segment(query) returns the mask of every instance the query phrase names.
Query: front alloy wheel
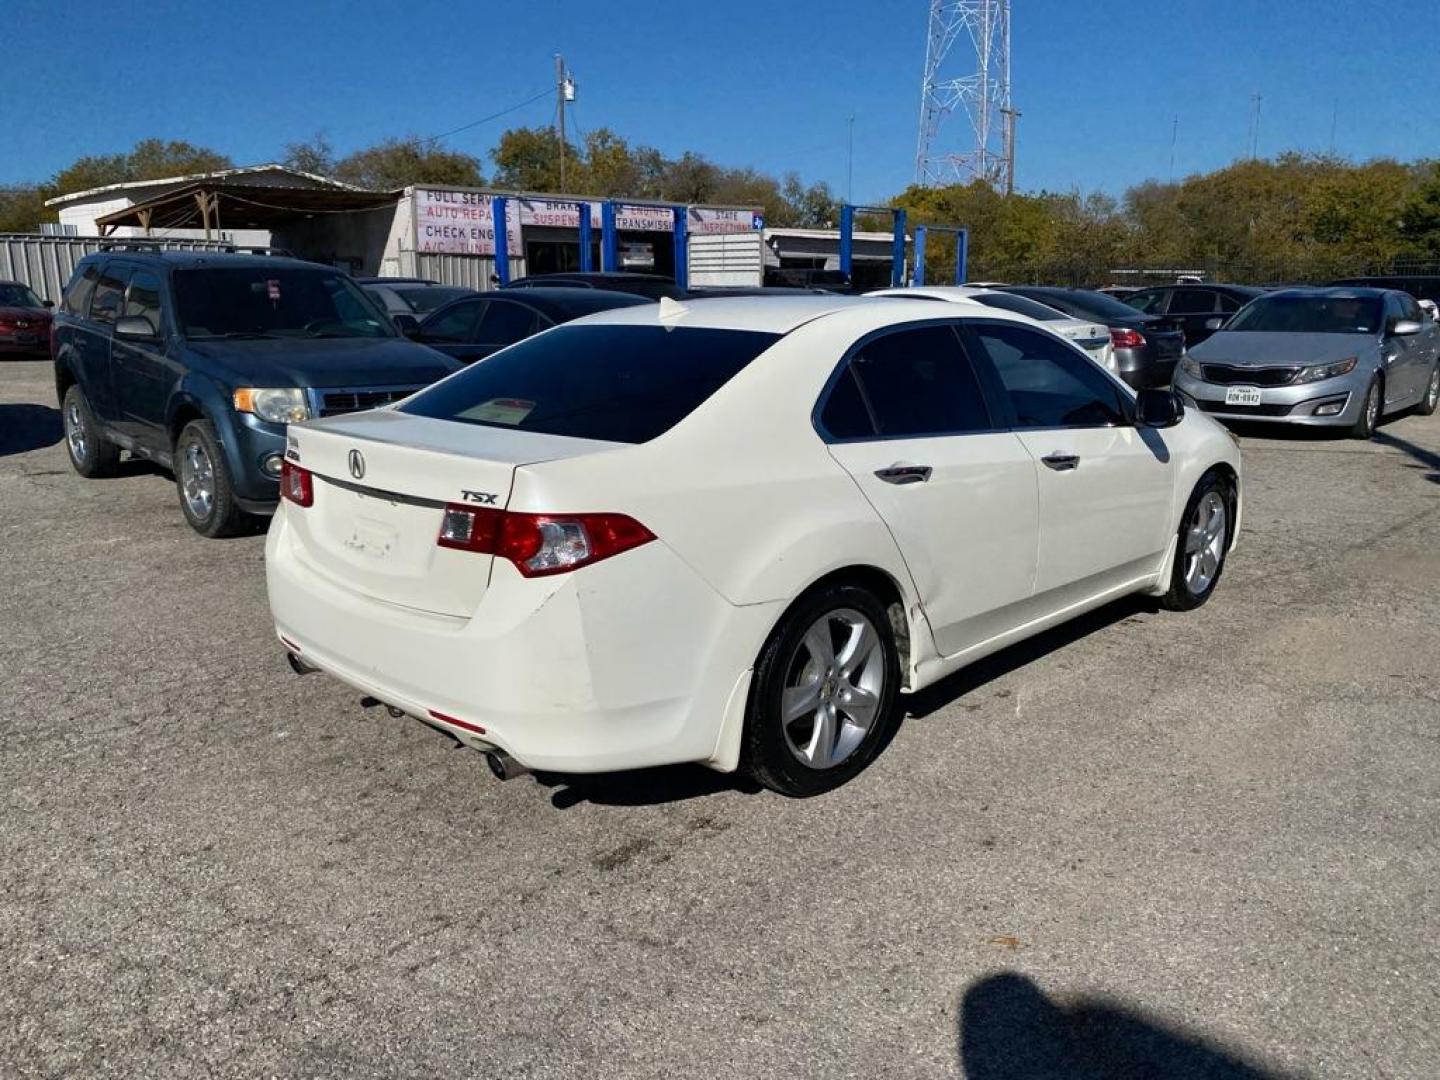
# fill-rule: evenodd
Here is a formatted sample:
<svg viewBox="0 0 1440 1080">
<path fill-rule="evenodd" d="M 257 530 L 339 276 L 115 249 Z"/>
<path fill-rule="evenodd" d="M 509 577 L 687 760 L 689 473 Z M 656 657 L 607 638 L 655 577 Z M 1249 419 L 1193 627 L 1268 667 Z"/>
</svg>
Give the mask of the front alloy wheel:
<svg viewBox="0 0 1440 1080">
<path fill-rule="evenodd" d="M 1420 415 L 1433 415 L 1440 404 L 1440 362 L 1432 369 L 1429 378 L 1425 395 L 1415 411 Z"/>
<path fill-rule="evenodd" d="M 1172 611 L 1186 611 L 1199 607 L 1212 595 L 1223 571 L 1234 528 L 1233 520 L 1236 497 L 1229 479 L 1220 471 L 1212 471 L 1204 476 L 1190 497 L 1179 526 L 1176 553 L 1167 590 L 1161 600 L 1162 606 Z"/>
<path fill-rule="evenodd" d="M 741 764 L 761 784 L 783 794 L 800 797 L 818 794 L 843 784 L 864 769 L 883 746 L 900 718 L 897 700 L 900 678 L 899 653 L 887 606 L 875 594 L 860 585 L 842 581 L 820 585 L 795 602 L 772 633 L 757 662 L 748 703 Z"/>
</svg>

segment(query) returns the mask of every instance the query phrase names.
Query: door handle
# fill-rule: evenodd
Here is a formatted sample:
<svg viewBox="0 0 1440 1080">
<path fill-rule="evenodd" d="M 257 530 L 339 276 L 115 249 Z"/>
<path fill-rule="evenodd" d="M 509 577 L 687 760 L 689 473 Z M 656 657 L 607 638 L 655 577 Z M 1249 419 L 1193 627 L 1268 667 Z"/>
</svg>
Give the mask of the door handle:
<svg viewBox="0 0 1440 1080">
<path fill-rule="evenodd" d="M 1041 458 L 1042 462 L 1048 467 L 1056 471 L 1067 471 L 1077 469 L 1080 462 L 1079 455 L 1069 454 L 1052 453 Z"/>
<path fill-rule="evenodd" d="M 928 481 L 932 473 L 932 467 L 924 465 L 908 465 L 897 464 L 875 471 L 875 476 L 883 481 L 894 484 L 903 485 Z"/>
</svg>

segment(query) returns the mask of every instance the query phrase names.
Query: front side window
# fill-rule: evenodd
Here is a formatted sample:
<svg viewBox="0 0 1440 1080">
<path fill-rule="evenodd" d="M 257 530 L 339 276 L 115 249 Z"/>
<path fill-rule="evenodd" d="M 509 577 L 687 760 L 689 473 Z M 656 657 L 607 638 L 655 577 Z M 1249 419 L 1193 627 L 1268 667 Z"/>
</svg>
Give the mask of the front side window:
<svg viewBox="0 0 1440 1080">
<path fill-rule="evenodd" d="M 1221 293 L 1218 298 L 1218 304 L 1220 312 L 1227 314 L 1237 312 L 1242 305 L 1242 301 L 1229 294 Z"/>
<path fill-rule="evenodd" d="M 855 351 L 846 370 L 832 388 L 820 415 L 821 426 L 833 438 L 913 437 L 980 432 L 992 429 L 981 388 L 954 330 L 946 324 L 897 331 L 871 339 Z"/>
<path fill-rule="evenodd" d="M 220 338 L 329 338 L 352 337 L 375 338 L 395 336 L 393 329 L 359 287 L 341 272 L 282 265 L 253 265 L 175 270 L 173 277 L 177 318 L 185 337 L 197 340 Z"/>
<path fill-rule="evenodd" d="M 1120 390 L 1089 358 L 1049 335 L 1017 325 L 987 323 L 974 326 L 974 333 L 994 367 L 1021 428 L 1092 427 L 1117 426 L 1128 422 Z"/>
<path fill-rule="evenodd" d="M 92 320 L 103 323 L 113 323 L 122 311 L 126 281 L 129 272 L 127 268 L 111 263 L 101 272 L 91 301 L 89 315 Z"/>
<path fill-rule="evenodd" d="M 161 287 L 158 275 L 152 271 L 142 269 L 135 272 L 130 280 L 123 313 L 125 317 L 142 317 L 148 319 L 153 329 L 158 332 L 163 326 L 161 307 Z"/>
<path fill-rule="evenodd" d="M 1131 307 L 1144 313 L 1155 314 L 1163 312 L 1166 294 L 1164 290 L 1151 290 L 1136 293 L 1126 297 L 1124 302 Z"/>
<path fill-rule="evenodd" d="M 680 422 L 778 339 L 778 334 L 736 330 L 636 325 L 568 325 L 514 344 L 410 398 L 398 411 L 448 421 L 623 443 L 646 443 Z"/>
</svg>

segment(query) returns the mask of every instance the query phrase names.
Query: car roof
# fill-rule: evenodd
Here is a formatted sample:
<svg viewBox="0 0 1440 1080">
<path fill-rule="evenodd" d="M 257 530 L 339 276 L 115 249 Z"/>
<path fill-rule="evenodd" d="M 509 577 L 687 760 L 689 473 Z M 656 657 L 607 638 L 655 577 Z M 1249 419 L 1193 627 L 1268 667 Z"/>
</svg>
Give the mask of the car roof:
<svg viewBox="0 0 1440 1080">
<path fill-rule="evenodd" d="M 1007 311 L 974 305 L 927 306 L 902 298 L 829 295 L 804 296 L 709 298 L 681 301 L 669 301 L 612 309 L 587 318 L 586 323 L 722 329 L 786 334 L 805 324 L 836 314 L 858 315 L 871 328 L 935 319 L 967 318 L 1014 321 L 1033 326 L 1033 321 Z"/>
<path fill-rule="evenodd" d="M 434 319 L 458 305 L 493 300 L 521 304 L 548 314 L 558 314 L 575 317 L 621 307 L 638 306 L 655 306 L 655 300 L 630 293 L 602 289 L 557 287 L 532 290 L 494 290 L 456 298 L 426 314 L 424 322 Z"/>
<path fill-rule="evenodd" d="M 161 251 L 124 248 L 117 248 L 87 255 L 81 262 L 89 263 L 112 259 L 141 262 L 159 262 L 176 269 L 231 267 L 241 268 L 254 267 L 268 267 L 298 269 L 318 269 L 340 274 L 334 267 L 285 256 L 190 250 L 165 250 Z"/>
<path fill-rule="evenodd" d="M 944 300 L 964 299 L 980 295 L 986 295 L 999 292 L 998 290 L 983 287 L 967 286 L 913 286 L 873 290 L 863 295 L 874 297 L 925 297 Z"/>
<path fill-rule="evenodd" d="M 357 277 L 353 279 L 360 285 L 382 285 L 439 286 L 443 284 L 434 280 L 416 277 Z M 448 286 L 452 287 L 464 287 L 462 286 Z"/>
<path fill-rule="evenodd" d="M 1328 286 L 1324 287 L 1292 286 L 1270 291 L 1264 295 L 1268 297 L 1296 296 L 1301 298 L 1306 296 L 1339 299 L 1378 299 L 1397 290 L 1375 287 L 1351 286 Z"/>
</svg>

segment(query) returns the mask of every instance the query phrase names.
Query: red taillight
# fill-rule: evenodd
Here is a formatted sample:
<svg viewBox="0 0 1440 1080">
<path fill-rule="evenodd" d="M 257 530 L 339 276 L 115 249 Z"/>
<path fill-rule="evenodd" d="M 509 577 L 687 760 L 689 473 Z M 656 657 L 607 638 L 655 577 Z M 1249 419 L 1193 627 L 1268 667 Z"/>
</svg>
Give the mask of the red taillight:
<svg viewBox="0 0 1440 1080">
<path fill-rule="evenodd" d="M 309 471 L 291 463 L 288 459 L 282 463 L 280 482 L 281 497 L 301 507 L 308 507 L 313 504 L 314 492 L 312 475 Z"/>
<path fill-rule="evenodd" d="M 1142 333 L 1132 329 L 1112 328 L 1110 332 L 1112 348 L 1140 348 L 1145 346 L 1146 340 Z"/>
<path fill-rule="evenodd" d="M 527 578 L 566 572 L 593 563 L 650 542 L 656 538 L 646 527 L 626 515 L 605 513 L 556 514 L 536 514 L 474 508 L 459 504 L 446 504 L 437 543 L 442 547 L 494 555 L 507 559 Z"/>
<path fill-rule="evenodd" d="M 17 329 L 15 321 L 7 318 L 0 318 L 0 330 L 7 331 L 12 331 Z"/>
</svg>

